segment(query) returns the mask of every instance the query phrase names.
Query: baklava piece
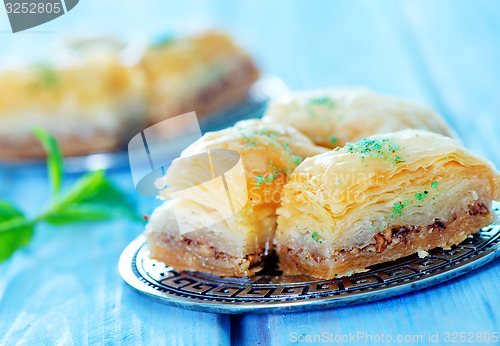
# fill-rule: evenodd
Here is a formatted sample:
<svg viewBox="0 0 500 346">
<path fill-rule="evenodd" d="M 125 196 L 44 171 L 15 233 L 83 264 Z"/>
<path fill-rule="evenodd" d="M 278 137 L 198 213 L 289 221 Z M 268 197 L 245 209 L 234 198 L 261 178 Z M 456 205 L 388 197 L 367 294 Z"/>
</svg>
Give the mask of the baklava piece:
<svg viewBox="0 0 500 346">
<path fill-rule="evenodd" d="M 299 92 L 290 94 L 271 104 L 263 118 L 264 121 L 279 123 L 291 126 L 308 136 L 318 145 L 330 148 L 343 146 L 348 142 L 354 142 L 367 137 L 378 134 L 385 134 L 407 129 L 420 129 L 450 136 L 455 135 L 440 116 L 427 107 L 410 102 L 390 97 L 379 95 L 363 88 L 358 89 L 333 89 Z"/>
<path fill-rule="evenodd" d="M 491 202 L 500 198 L 500 177 L 491 163 L 469 151 L 453 139 L 426 131 L 406 130 L 391 134 L 375 136 L 305 160 L 292 174 L 288 183 L 283 189 L 283 205 L 278 210 L 278 226 L 274 240 L 280 259 L 280 265 L 285 274 L 308 274 L 315 277 L 329 279 L 367 270 L 369 266 L 403 257 L 415 253 L 424 256 L 426 251 L 437 247 L 448 248 L 493 222 L 495 217 Z"/>
<path fill-rule="evenodd" d="M 199 116 L 217 111 L 243 101 L 248 95 L 250 87 L 257 79 L 259 74 L 250 57 L 224 34 L 210 32 L 197 36 L 176 38 L 151 47 L 136 59 L 120 51 L 123 47 L 122 43 L 103 39 L 77 40 L 69 47 L 62 47 L 61 57 L 68 55 L 71 66 L 63 66 L 61 62 L 35 65 L 0 73 L 0 158 L 13 160 L 44 158 L 45 152 L 32 133 L 35 127 L 43 127 L 57 138 L 65 156 L 76 156 L 122 148 L 134 134 L 146 127 L 171 117 L 193 111 Z"/>
<path fill-rule="evenodd" d="M 149 121 L 153 124 L 170 117 L 195 110 L 199 117 L 239 103 L 247 97 L 251 85 L 258 79 L 259 73 L 248 54 L 236 45 L 229 36 L 215 32 L 209 32 L 202 35 L 184 38 L 174 38 L 152 47 L 146 52 L 142 60 L 141 65 L 145 72 L 150 88 L 150 105 L 148 113 Z"/>
<path fill-rule="evenodd" d="M 138 129 L 145 125 L 146 101 L 144 95 L 144 82 L 141 72 L 134 68 L 123 66 L 117 57 L 109 55 L 100 57 L 71 67 L 56 69 L 49 65 L 34 65 L 23 69 L 1 72 L 0 77 L 0 158 L 12 160 L 33 159 L 45 157 L 45 152 L 33 134 L 33 128 L 42 127 L 57 138 L 66 157 L 116 149 Z"/>
<path fill-rule="evenodd" d="M 156 182 L 159 188 L 166 186 L 160 193 L 160 198 L 167 200 L 151 214 L 146 230 L 146 236 L 151 257 L 179 270 L 201 271 L 222 276 L 249 276 L 262 268 L 272 244 L 272 240 L 276 226 L 276 209 L 280 203 L 282 186 L 286 183 L 288 176 L 303 159 L 327 151 L 316 146 L 306 137 L 294 129 L 280 125 L 263 123 L 259 120 L 247 120 L 225 130 L 208 133 L 185 150 L 171 165 L 164 176 Z M 219 151 L 228 153 L 227 162 L 236 153 L 236 161 L 241 160 L 240 172 L 230 169 L 233 163 L 224 168 L 225 157 L 218 157 L 219 163 L 215 164 L 213 156 Z M 224 185 L 220 179 L 222 175 L 226 176 Z"/>
</svg>

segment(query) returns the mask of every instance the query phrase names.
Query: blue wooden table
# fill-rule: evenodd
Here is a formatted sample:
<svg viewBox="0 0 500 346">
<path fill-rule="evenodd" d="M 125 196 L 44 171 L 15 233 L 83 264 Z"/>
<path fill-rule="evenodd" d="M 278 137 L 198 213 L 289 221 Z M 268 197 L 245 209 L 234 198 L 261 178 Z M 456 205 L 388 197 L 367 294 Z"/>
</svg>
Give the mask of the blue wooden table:
<svg viewBox="0 0 500 346">
<path fill-rule="evenodd" d="M 456 0 L 426 1 L 151 1 L 109 1 L 85 0 L 68 14 L 29 33 L 10 34 L 4 10 L 0 10 L 0 67 L 47 54 L 51 42 L 71 33 L 89 35 L 105 32 L 129 39 L 139 39 L 165 32 L 182 32 L 196 28 L 215 26 L 229 31 L 251 52 L 264 72 L 280 76 L 292 90 L 343 85 L 365 85 L 377 91 L 424 102 L 440 111 L 456 129 L 466 145 L 500 165 L 500 2 Z M 381 301 L 330 310 L 305 313 L 229 316 L 187 311 L 158 304 L 138 294 L 124 284 L 118 274 L 117 265 L 121 250 L 142 231 L 140 224 L 125 221 L 112 221 L 103 223 L 66 227 L 40 226 L 32 243 L 0 265 L 0 344 L 230 344 L 289 344 L 312 335 L 347 336 L 354 334 L 361 337 L 356 344 L 368 344 L 369 336 L 413 337 L 421 335 L 426 345 L 430 335 L 437 335 L 438 344 L 446 344 L 446 332 L 500 332 L 500 260 L 495 261 L 467 275 L 428 289 Z M 0 199 L 9 199 L 30 213 L 39 212 L 50 193 L 44 169 L 13 171 L 0 169 Z M 141 212 L 150 213 L 157 201 L 135 195 L 129 171 L 125 169 L 108 172 L 111 178 L 134 198 Z M 68 184 L 78 176 L 68 175 Z"/>
</svg>

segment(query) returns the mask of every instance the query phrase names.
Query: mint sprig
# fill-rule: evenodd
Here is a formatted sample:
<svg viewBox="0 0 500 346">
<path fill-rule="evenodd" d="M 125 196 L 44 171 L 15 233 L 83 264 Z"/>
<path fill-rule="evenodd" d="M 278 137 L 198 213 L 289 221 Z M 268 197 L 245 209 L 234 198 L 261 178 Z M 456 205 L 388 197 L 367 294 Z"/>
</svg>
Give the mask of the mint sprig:
<svg viewBox="0 0 500 346">
<path fill-rule="evenodd" d="M 48 211 L 39 217 L 40 219 L 52 224 L 64 224 L 76 222 L 84 220 L 102 220 L 119 217 L 138 219 L 143 219 L 138 217 L 132 206 L 127 202 L 123 194 L 107 179 L 103 170 L 98 170 L 87 174 L 81 178 L 59 202 L 54 203 Z"/>
<path fill-rule="evenodd" d="M 53 196 L 48 209 L 32 220 L 27 219 L 22 212 L 6 201 L 0 201 L 0 262 L 6 260 L 18 249 L 29 243 L 33 235 L 35 227 L 40 221 L 55 225 L 69 224 L 79 222 L 104 220 L 114 218 L 130 218 L 136 220 L 142 220 L 128 201 L 125 195 L 108 180 L 103 170 L 90 172 L 81 177 L 63 196 L 59 195 L 63 180 L 64 173 L 63 166 L 63 158 L 57 141 L 42 129 L 36 129 L 35 134 L 47 152 L 47 166 L 49 179 L 52 186 Z"/>
<path fill-rule="evenodd" d="M 34 223 L 27 220 L 25 216 L 18 210 L 10 204 L 6 202 L 0 201 L 0 262 L 7 259 L 19 248 L 30 242 L 34 232 Z"/>
<path fill-rule="evenodd" d="M 47 166 L 49 178 L 52 186 L 54 196 L 58 195 L 60 189 L 64 174 L 63 157 L 61 151 L 57 142 L 54 137 L 50 136 L 46 131 L 41 128 L 37 128 L 33 131 L 35 135 L 42 145 L 44 149 L 47 153 Z"/>
</svg>

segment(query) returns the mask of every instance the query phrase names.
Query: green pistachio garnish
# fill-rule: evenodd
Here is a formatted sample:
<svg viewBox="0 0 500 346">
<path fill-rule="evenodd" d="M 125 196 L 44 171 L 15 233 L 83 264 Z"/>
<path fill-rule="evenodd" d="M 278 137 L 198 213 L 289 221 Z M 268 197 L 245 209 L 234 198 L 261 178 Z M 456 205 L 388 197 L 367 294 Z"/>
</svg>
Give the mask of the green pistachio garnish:
<svg viewBox="0 0 500 346">
<path fill-rule="evenodd" d="M 52 67 L 47 64 L 41 64 L 36 67 L 36 71 L 38 75 L 39 78 L 40 86 L 44 88 L 52 88 L 58 86 L 60 82 L 59 76 L 58 76 L 56 71 Z"/>
<path fill-rule="evenodd" d="M 174 35 L 170 34 L 167 34 L 163 35 L 154 40 L 153 44 L 152 42 L 152 47 L 155 48 L 165 47 L 169 45 L 175 41 L 176 39 L 176 37 Z"/>
<path fill-rule="evenodd" d="M 428 191 L 424 191 L 423 193 L 418 193 L 414 195 L 415 199 L 419 200 L 417 201 L 421 201 L 423 200 L 427 197 Z"/>
<path fill-rule="evenodd" d="M 274 179 L 275 181 L 276 176 L 272 173 L 270 173 L 265 179 L 265 184 L 269 185 L 269 184 L 273 183 Z"/>
<path fill-rule="evenodd" d="M 333 108 L 335 106 L 335 102 L 331 99 L 327 97 L 317 97 L 319 98 L 314 98 L 308 101 L 308 105 L 320 105 L 324 106 L 329 109 Z"/>
<path fill-rule="evenodd" d="M 319 243 L 322 243 L 322 240 L 319 239 L 319 234 L 315 232 L 313 233 L 312 234 L 312 239 Z"/>
<path fill-rule="evenodd" d="M 299 156 L 294 156 L 292 160 L 292 161 L 296 166 L 300 165 L 300 164 L 302 160 Z"/>
<path fill-rule="evenodd" d="M 402 210 L 404 209 L 405 205 L 403 203 L 399 202 L 398 202 L 393 205 L 393 215 L 390 217 L 393 218 L 396 216 L 402 216 Z"/>
<path fill-rule="evenodd" d="M 255 180 L 256 184 L 257 182 L 257 187 L 259 187 L 264 181 L 264 176 L 262 175 L 258 175 Z"/>
<path fill-rule="evenodd" d="M 387 161 L 393 164 L 397 164 L 404 161 L 401 155 L 397 154 L 401 151 L 401 147 L 390 138 L 386 138 L 382 139 L 363 139 L 355 143 L 347 143 L 345 147 L 346 152 L 351 153 L 362 154 L 361 160 L 364 161 L 365 156 L 370 156 L 374 158 Z"/>
</svg>

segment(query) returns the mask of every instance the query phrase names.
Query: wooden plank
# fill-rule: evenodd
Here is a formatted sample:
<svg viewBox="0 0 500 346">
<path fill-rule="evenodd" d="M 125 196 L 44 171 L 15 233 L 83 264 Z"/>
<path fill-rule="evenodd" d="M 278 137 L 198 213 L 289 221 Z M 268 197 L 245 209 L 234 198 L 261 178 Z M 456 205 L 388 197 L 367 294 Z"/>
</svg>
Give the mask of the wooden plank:
<svg viewBox="0 0 500 346">
<path fill-rule="evenodd" d="M 170 26 L 177 29 L 202 22 L 213 23 L 234 33 L 257 58 L 263 70 L 281 76 L 293 90 L 337 85 L 366 85 L 378 91 L 410 98 L 434 106 L 454 124 L 467 146 L 488 157 L 500 166 L 498 134 L 500 129 L 498 91 L 500 82 L 499 1 L 460 1 L 404 1 L 399 4 L 393 1 L 320 2 L 286 1 L 187 3 L 176 7 L 158 2 L 149 9 L 128 4 L 123 13 L 135 13 L 122 36 L 150 35 Z M 500 312 L 496 302 L 500 284 L 497 260 L 467 276 L 420 292 L 378 302 L 332 310 L 282 315 L 251 315 L 234 317 L 197 313 L 168 307 L 151 302 L 126 287 L 119 277 L 116 266 L 120 252 L 141 230 L 137 225 L 126 222 L 112 222 L 98 226 L 62 228 L 42 227 L 31 244 L 9 261 L 0 265 L 0 343 L 33 342 L 95 343 L 116 342 L 135 344 L 167 343 L 182 344 L 224 343 L 247 344 L 263 343 L 286 344 L 292 342 L 290 333 L 314 335 L 325 332 L 340 335 L 359 332 L 372 335 L 423 335 L 439 333 L 441 344 L 445 331 L 491 332 L 498 328 Z M 19 176 L 0 175 L 0 196 L 13 200 L 31 213 L 39 209 L 48 190 L 44 176 L 32 173 Z M 110 17 L 102 10 L 93 23 L 96 31 L 109 25 L 111 33 L 123 29 L 122 17 Z M 96 12 L 90 1 L 74 9 L 75 28 L 83 26 Z M 22 39 L 0 37 L 0 49 L 18 50 L 28 42 L 41 41 L 35 36 L 24 35 Z M 149 213 L 156 202 L 136 196 L 142 212 Z M 132 193 L 128 171 L 113 174 Z M 60 30 L 65 19 L 47 26 L 52 30 Z M 146 17 L 151 26 L 141 25 Z M 114 6 L 110 0 L 105 9 Z"/>
<path fill-rule="evenodd" d="M 483 333 L 497 331 L 499 320 L 499 311 L 495 303 L 498 299 L 496 294 L 500 288 L 500 275 L 497 269 L 500 262 L 498 260 L 463 277 L 451 280 L 438 286 L 402 296 L 365 304 L 329 310 L 304 313 L 261 315 L 248 315 L 231 319 L 232 327 L 237 322 L 239 333 L 235 336 L 232 332 L 232 340 L 241 345 L 254 345 L 258 342 L 266 344 L 283 345 L 292 343 L 303 337 L 319 335 L 324 341 L 346 336 L 355 338 L 358 345 L 373 344 L 370 338 L 389 336 L 394 340 L 399 336 L 415 338 L 422 337 L 424 344 L 428 344 L 429 334 L 439 336 L 439 344 L 444 344 L 445 332 L 478 332 Z"/>
<path fill-rule="evenodd" d="M 414 40 L 419 49 L 427 67 L 426 71 L 432 80 L 441 101 L 442 110 L 451 119 L 463 141 L 468 147 L 492 160 L 500 167 L 500 142 L 498 138 L 500 131 L 500 65 L 500 27 L 498 20 L 500 5 L 497 1 L 479 1 L 473 3 L 459 0 L 443 2 L 423 1 L 419 2 L 405 1 L 403 7 L 412 28 Z"/>
<path fill-rule="evenodd" d="M 341 11 L 349 17 L 333 16 L 328 26 L 323 19 L 334 12 L 327 6 L 313 28 L 324 24 L 324 30 L 314 30 L 320 38 L 314 39 L 316 44 L 322 43 L 334 27 L 350 28 L 342 32 L 345 36 L 338 49 L 330 48 L 337 61 L 350 61 L 359 67 L 360 78 L 353 69 L 342 68 L 321 70 L 321 58 L 305 59 L 309 55 L 318 55 L 318 51 L 310 50 L 296 58 L 307 61 L 309 71 L 313 70 L 314 80 L 327 84 L 330 77 L 345 84 L 357 79 L 367 85 L 402 96 L 411 96 L 437 108 L 458 131 L 466 145 L 500 164 L 498 135 L 500 129 L 499 112 L 500 54 L 498 17 L 500 10 L 497 2 L 427 1 L 406 1 L 401 4 L 376 1 L 357 5 L 345 5 Z M 363 336 L 391 335 L 394 339 L 398 336 L 421 336 L 428 343 L 429 333 L 438 335 L 438 344 L 444 344 L 445 332 L 493 332 L 498 328 L 500 309 L 495 303 L 500 285 L 499 262 L 498 260 L 470 274 L 422 291 L 377 302 L 331 310 L 303 313 L 257 316 L 250 315 L 232 318 L 232 327 L 240 332 L 232 334 L 232 340 L 239 344 L 254 344 L 258 342 L 277 344 L 291 344 L 301 335 L 340 336 L 359 333 Z M 359 344 L 370 344 L 370 339 L 361 338 Z M 312 87 L 308 80 L 303 80 L 301 86 Z M 300 9 L 306 18 L 308 11 L 305 7 Z M 379 48 L 379 52 L 372 46 L 374 41 Z M 319 69 L 326 75 L 319 78 Z"/>
<path fill-rule="evenodd" d="M 159 304 L 137 293 L 123 282 L 118 272 L 117 265 L 120 254 L 127 244 L 143 231 L 142 224 L 122 220 L 99 223 L 56 227 L 41 225 L 31 243 L 25 248 L 19 251 L 9 260 L 0 264 L 0 344 L 24 343 L 29 344 L 73 344 L 120 343 L 145 345 L 158 344 L 228 344 L 230 337 L 229 316 L 188 311 Z M 14 202 L 33 215 L 44 206 L 48 191 L 45 175 L 31 172 L 16 179 L 0 173 L 0 183 L 9 182 L 8 194 L 2 193 L 2 197 Z M 112 178 L 123 186 L 130 185 L 129 172 L 115 173 Z M 146 210 L 150 210 L 151 206 L 146 206 Z"/>
</svg>

